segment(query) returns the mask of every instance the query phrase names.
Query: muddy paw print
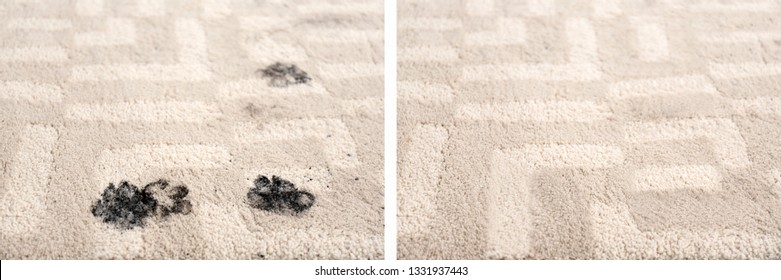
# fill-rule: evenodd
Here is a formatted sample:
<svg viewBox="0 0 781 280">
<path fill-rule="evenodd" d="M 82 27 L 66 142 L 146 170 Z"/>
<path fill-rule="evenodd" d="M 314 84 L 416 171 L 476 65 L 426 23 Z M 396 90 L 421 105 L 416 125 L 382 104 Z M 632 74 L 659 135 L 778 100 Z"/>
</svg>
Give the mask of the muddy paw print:
<svg viewBox="0 0 781 280">
<path fill-rule="evenodd" d="M 286 87 L 297 84 L 308 83 L 311 79 L 306 72 L 302 70 L 293 64 L 287 64 L 278 62 L 269 66 L 264 69 L 260 70 L 263 78 L 269 78 L 269 85 L 275 87 Z"/>
<path fill-rule="evenodd" d="M 144 191 L 152 194 L 157 202 L 157 210 L 162 217 L 166 217 L 172 214 L 190 214 L 192 207 L 190 201 L 185 199 L 189 192 L 189 191 L 184 185 L 170 186 L 166 180 L 158 180 L 158 181 L 148 184 L 144 187 Z"/>
<path fill-rule="evenodd" d="M 142 227 L 146 218 L 152 214 L 157 206 L 157 203 L 151 194 L 139 190 L 136 186 L 124 181 L 117 187 L 112 182 L 104 191 L 101 198 L 92 207 L 91 211 L 94 216 L 101 218 L 104 223 L 110 223 L 115 225 L 121 229 L 131 229 L 137 227 Z"/>
<path fill-rule="evenodd" d="M 254 187 L 247 194 L 248 201 L 251 207 L 259 209 L 278 213 L 297 214 L 305 211 L 311 207 L 315 201 L 315 196 L 309 192 L 303 191 L 299 191 L 292 182 L 280 178 L 274 175 L 270 181 L 266 176 L 258 176 L 254 182 Z"/>
<path fill-rule="evenodd" d="M 184 185 L 171 186 L 164 179 L 145 185 L 142 190 L 126 181 L 121 182 L 118 187 L 111 183 L 104 191 L 100 199 L 95 202 L 90 210 L 93 216 L 101 218 L 103 222 L 113 224 L 121 229 L 126 230 L 144 226 L 145 219 L 156 214 L 166 217 L 172 214 L 189 214 L 192 208 L 190 201 L 185 199 L 189 191 Z"/>
</svg>

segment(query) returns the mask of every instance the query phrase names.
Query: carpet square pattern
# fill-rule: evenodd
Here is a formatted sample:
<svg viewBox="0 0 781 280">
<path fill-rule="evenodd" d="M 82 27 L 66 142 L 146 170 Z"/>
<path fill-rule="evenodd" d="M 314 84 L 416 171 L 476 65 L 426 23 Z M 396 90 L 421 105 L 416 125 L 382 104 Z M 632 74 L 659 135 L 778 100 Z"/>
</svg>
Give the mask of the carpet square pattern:
<svg viewBox="0 0 781 280">
<path fill-rule="evenodd" d="M 383 256 L 382 98 L 383 94 L 383 1 L 119 0 L 10 0 L 0 3 L 0 199 L 0 259 L 377 259 Z"/>
<path fill-rule="evenodd" d="M 399 217 L 399 259 L 781 259 L 781 2 L 772 0 L 744 1 L 680 1 L 604 0 L 582 1 L 512 0 L 399 1 L 398 39 L 399 81 Z"/>
</svg>

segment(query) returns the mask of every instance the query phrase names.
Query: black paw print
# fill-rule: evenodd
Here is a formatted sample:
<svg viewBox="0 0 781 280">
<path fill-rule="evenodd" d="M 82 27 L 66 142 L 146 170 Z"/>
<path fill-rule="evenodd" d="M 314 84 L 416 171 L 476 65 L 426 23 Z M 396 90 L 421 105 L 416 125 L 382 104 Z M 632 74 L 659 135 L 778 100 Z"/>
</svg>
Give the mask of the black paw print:
<svg viewBox="0 0 781 280">
<path fill-rule="evenodd" d="M 154 194 L 157 201 L 157 209 L 163 218 L 173 214 L 189 214 L 193 208 L 190 201 L 185 199 L 189 192 L 188 188 L 183 185 L 171 186 L 169 184 L 166 180 L 158 180 L 158 181 L 148 184 L 144 187 L 144 191 Z"/>
<path fill-rule="evenodd" d="M 251 207 L 267 211 L 282 213 L 288 213 L 297 214 L 303 212 L 311 207 L 315 201 L 315 196 L 309 192 L 303 191 L 299 191 L 292 182 L 280 178 L 274 175 L 270 181 L 266 176 L 258 176 L 254 182 L 255 187 L 251 189 L 247 194 L 248 201 Z"/>
<path fill-rule="evenodd" d="M 185 199 L 188 193 L 188 189 L 182 185 L 170 187 L 168 182 L 164 180 L 159 180 L 149 184 L 142 189 L 125 181 L 121 182 L 118 187 L 111 183 L 104 191 L 100 199 L 93 204 L 90 212 L 96 217 L 101 218 L 104 223 L 111 223 L 124 230 L 131 229 L 144 226 L 144 219 L 159 212 L 164 218 L 172 214 L 189 214 L 192 208 L 191 202 Z"/>
<path fill-rule="evenodd" d="M 136 186 L 124 181 L 117 187 L 112 183 L 105 189 L 101 198 L 92 207 L 91 212 L 96 217 L 101 217 L 104 223 L 110 223 L 114 224 L 121 229 L 131 229 L 137 226 L 143 226 L 145 218 L 149 216 L 151 212 L 153 212 L 157 205 L 156 200 L 148 193 L 140 191 Z"/>
<path fill-rule="evenodd" d="M 278 62 L 260 70 L 263 78 L 269 78 L 269 85 L 275 87 L 285 87 L 296 84 L 308 83 L 311 79 L 306 72 L 302 70 L 293 64 L 287 64 Z"/>
</svg>

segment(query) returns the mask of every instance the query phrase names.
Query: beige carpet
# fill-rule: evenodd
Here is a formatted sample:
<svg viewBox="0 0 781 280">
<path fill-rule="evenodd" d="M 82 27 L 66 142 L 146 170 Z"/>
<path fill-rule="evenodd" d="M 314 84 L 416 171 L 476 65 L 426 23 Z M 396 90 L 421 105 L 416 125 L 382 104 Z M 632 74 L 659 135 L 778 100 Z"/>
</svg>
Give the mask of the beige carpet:
<svg viewBox="0 0 781 280">
<path fill-rule="evenodd" d="M 79 0 L 65 1 L 8 0 L 0 3 L 0 208 L 0 259 L 375 259 L 383 257 L 382 105 L 383 83 L 382 48 L 382 1 L 366 1 Z"/>
<path fill-rule="evenodd" d="M 439 1 L 399 1 L 399 23 L 399 258 L 412 259 L 781 259 L 781 1 L 614 1 L 480 0 L 461 2 Z"/>
</svg>

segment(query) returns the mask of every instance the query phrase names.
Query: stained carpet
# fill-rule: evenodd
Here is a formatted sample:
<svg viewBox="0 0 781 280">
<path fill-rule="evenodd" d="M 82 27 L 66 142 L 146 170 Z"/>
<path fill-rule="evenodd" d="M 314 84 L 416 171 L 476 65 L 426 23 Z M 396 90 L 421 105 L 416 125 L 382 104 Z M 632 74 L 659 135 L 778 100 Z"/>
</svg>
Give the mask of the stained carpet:
<svg viewBox="0 0 781 280">
<path fill-rule="evenodd" d="M 282 1 L 90 0 L 56 1 L 14 0 L 0 2 L 0 179 L 0 259 L 375 259 L 383 257 L 382 108 L 382 1 Z"/>
</svg>

